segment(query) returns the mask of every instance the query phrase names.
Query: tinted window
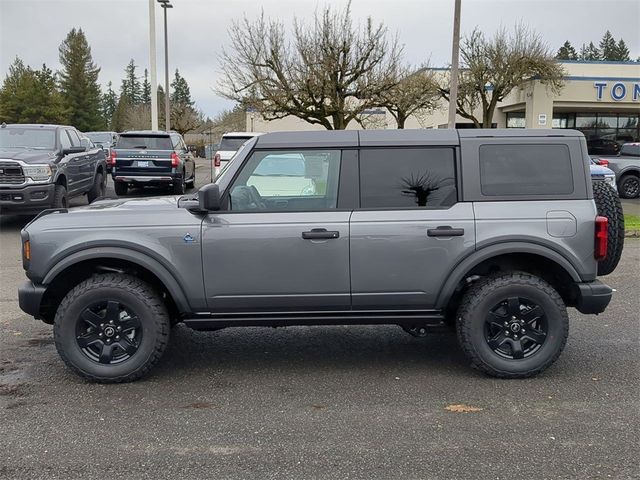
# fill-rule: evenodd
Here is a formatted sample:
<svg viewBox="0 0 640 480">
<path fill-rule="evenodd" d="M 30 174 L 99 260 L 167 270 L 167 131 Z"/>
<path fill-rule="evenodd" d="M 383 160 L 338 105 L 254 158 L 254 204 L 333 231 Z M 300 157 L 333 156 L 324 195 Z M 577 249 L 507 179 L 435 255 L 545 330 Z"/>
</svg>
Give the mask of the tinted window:
<svg viewBox="0 0 640 480">
<path fill-rule="evenodd" d="M 93 142 L 100 143 L 111 143 L 113 139 L 112 135 L 108 132 L 89 132 L 91 133 L 86 133 L 86 136 L 92 140 Z"/>
<path fill-rule="evenodd" d="M 246 141 L 254 137 L 222 137 L 219 148 L 220 151 L 235 151 L 239 149 Z"/>
<path fill-rule="evenodd" d="M 380 149 L 362 149 L 360 153 L 361 208 L 413 208 L 425 207 L 430 208 L 446 208 L 456 203 L 455 166 L 453 148 L 417 148 L 395 149 L 378 148 Z"/>
<path fill-rule="evenodd" d="M 490 196 L 515 195 L 540 195 L 569 194 L 573 192 L 573 178 L 569 151 L 567 146 L 563 145 L 482 145 L 480 149 L 480 177 L 482 194 Z"/>
<path fill-rule="evenodd" d="M 73 130 L 67 130 L 67 134 L 68 133 L 71 140 L 71 142 L 73 146 L 81 146 L 80 138 L 79 137 L 77 133 Z"/>
<path fill-rule="evenodd" d="M 41 129 L 19 128 L 8 127 L 0 128 L 0 148 L 16 148 L 31 149 L 54 150 L 55 146 L 55 130 L 51 129 Z"/>
<path fill-rule="evenodd" d="M 337 194 L 341 155 L 339 150 L 306 150 L 302 151 L 254 152 L 242 169 L 231 188 L 231 209 L 235 211 L 270 210 L 318 210 L 335 208 L 337 203 Z"/>
<path fill-rule="evenodd" d="M 157 135 L 153 136 L 151 135 L 147 136 L 141 135 L 121 135 L 118 140 L 116 148 L 127 149 L 140 149 L 163 150 L 173 150 L 171 139 L 168 135 L 161 136 Z"/>
<path fill-rule="evenodd" d="M 59 136 L 61 147 L 62 150 L 67 149 L 71 147 L 71 142 L 66 130 L 60 130 L 59 132 Z"/>
</svg>

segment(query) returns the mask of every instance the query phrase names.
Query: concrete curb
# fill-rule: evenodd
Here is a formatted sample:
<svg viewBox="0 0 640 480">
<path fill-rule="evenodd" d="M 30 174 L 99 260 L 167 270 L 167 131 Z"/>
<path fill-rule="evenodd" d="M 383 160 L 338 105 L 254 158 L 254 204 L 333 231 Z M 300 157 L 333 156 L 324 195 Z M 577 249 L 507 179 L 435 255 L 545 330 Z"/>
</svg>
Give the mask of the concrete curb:
<svg viewBox="0 0 640 480">
<path fill-rule="evenodd" d="M 640 238 L 640 230 L 626 230 L 625 233 L 625 237 Z"/>
</svg>

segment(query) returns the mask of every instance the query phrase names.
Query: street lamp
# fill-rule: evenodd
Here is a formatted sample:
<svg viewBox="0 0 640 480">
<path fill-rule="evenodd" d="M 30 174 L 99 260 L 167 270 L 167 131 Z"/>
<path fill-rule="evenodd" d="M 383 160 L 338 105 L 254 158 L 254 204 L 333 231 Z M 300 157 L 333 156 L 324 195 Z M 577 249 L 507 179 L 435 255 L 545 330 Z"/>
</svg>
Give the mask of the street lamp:
<svg viewBox="0 0 640 480">
<path fill-rule="evenodd" d="M 168 44 L 167 21 L 167 9 L 173 8 L 169 0 L 157 0 L 163 9 L 164 13 L 164 35 L 165 57 L 165 129 L 168 133 L 170 130 L 170 104 L 169 77 L 168 54 Z"/>
</svg>

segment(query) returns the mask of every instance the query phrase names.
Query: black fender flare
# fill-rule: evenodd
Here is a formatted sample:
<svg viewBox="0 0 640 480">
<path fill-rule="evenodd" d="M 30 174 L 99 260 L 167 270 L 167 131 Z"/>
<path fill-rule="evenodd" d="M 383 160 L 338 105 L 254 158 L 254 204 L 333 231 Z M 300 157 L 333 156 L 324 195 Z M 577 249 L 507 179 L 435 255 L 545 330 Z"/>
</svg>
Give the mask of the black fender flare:
<svg viewBox="0 0 640 480">
<path fill-rule="evenodd" d="M 186 296 L 179 283 L 170 271 L 158 261 L 145 253 L 120 247 L 94 247 L 75 252 L 65 257 L 58 262 L 48 271 L 41 284 L 48 285 L 62 272 L 68 268 L 78 263 L 89 260 L 102 259 L 113 259 L 124 260 L 140 266 L 154 274 L 162 283 L 172 297 L 180 313 L 192 312 L 192 310 Z"/>
<path fill-rule="evenodd" d="M 468 272 L 485 260 L 502 255 L 524 253 L 538 255 L 546 258 L 557 264 L 564 269 L 574 282 L 579 283 L 583 281 L 573 265 L 567 259 L 557 252 L 545 246 L 537 244 L 521 242 L 505 242 L 490 245 L 478 250 L 466 257 L 458 263 L 440 290 L 436 303 L 436 308 L 440 309 L 445 308 L 453 295 L 458 284 L 464 279 Z"/>
</svg>

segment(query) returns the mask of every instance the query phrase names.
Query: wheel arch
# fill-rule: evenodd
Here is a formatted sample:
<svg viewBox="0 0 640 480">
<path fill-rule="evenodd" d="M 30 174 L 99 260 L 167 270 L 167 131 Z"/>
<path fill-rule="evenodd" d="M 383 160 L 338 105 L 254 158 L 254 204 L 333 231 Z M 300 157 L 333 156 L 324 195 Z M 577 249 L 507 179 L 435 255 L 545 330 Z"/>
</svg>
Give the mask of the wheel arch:
<svg viewBox="0 0 640 480">
<path fill-rule="evenodd" d="M 515 270 L 527 272 L 541 277 L 553 286 L 560 294 L 567 305 L 575 304 L 575 288 L 573 284 L 583 282 L 579 274 L 570 262 L 560 254 L 549 248 L 540 245 L 514 242 L 510 242 L 488 246 L 475 252 L 460 262 L 449 276 L 441 289 L 435 307 L 442 309 L 449 308 L 452 303 L 456 303 L 468 285 L 467 279 L 499 271 Z"/>
<path fill-rule="evenodd" d="M 40 306 L 42 318 L 46 321 L 54 317 L 57 304 L 75 285 L 97 273 L 112 272 L 128 273 L 140 277 L 161 292 L 169 310 L 173 317 L 178 317 L 181 313 L 190 312 L 191 308 L 186 296 L 178 282 L 168 269 L 156 260 L 140 252 L 133 252 L 123 248 L 93 248 L 74 253 L 66 257 L 56 264 L 46 275 L 41 283 L 47 287 Z"/>
</svg>

